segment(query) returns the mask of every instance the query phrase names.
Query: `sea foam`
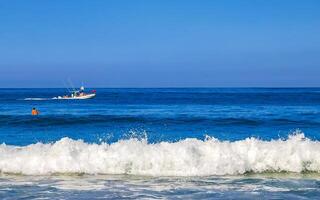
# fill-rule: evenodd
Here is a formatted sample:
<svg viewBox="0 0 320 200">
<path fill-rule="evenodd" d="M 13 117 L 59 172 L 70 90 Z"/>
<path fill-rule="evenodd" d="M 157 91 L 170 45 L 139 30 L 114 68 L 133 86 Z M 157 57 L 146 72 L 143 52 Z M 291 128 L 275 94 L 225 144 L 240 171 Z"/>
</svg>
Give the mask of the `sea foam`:
<svg viewBox="0 0 320 200">
<path fill-rule="evenodd" d="M 39 143 L 21 147 L 16 146 L 0 145 L 0 169 L 2 173 L 18 173 L 26 175 L 48 175 L 58 173 L 116 174 L 148 175 L 149 176 L 199 176 L 222 175 L 230 175 L 243 174 L 247 172 L 253 172 L 257 173 L 266 172 L 294 172 L 299 173 L 305 171 L 320 172 L 320 142 L 310 140 L 301 133 L 289 136 L 286 140 L 277 140 L 265 141 L 254 138 L 250 138 L 233 142 L 227 141 L 220 141 L 214 138 L 208 138 L 204 141 L 190 138 L 176 142 L 163 142 L 151 144 L 144 140 L 135 139 L 121 140 L 115 143 L 109 144 L 104 143 L 100 144 L 90 144 L 86 143 L 81 140 L 73 140 L 69 138 L 64 138 L 52 144 L 47 144 Z"/>
</svg>

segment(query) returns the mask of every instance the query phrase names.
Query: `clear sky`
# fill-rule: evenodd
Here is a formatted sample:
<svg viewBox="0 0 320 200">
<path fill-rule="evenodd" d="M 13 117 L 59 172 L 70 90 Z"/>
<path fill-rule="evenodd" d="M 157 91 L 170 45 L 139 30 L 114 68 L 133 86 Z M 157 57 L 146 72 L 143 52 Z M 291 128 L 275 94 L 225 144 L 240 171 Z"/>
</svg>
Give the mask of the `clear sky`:
<svg viewBox="0 0 320 200">
<path fill-rule="evenodd" d="M 76 84 L 84 83 L 90 87 L 253 87 L 320 86 L 320 0 L 312 0 L 187 0 L 69 0 L 0 0 L 0 87 L 64 87 L 63 82 L 70 79 Z"/>
</svg>

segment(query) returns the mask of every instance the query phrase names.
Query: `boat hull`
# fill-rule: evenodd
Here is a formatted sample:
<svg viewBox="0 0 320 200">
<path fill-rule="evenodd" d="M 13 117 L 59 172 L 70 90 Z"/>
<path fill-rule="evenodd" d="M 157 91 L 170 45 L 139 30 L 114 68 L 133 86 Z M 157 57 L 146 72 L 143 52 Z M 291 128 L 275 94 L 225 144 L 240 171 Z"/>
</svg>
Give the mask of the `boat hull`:
<svg viewBox="0 0 320 200">
<path fill-rule="evenodd" d="M 94 98 L 96 95 L 97 94 L 85 94 L 87 95 L 72 97 L 64 97 L 58 96 L 60 97 L 55 97 L 52 99 L 63 100 L 81 100 Z"/>
</svg>

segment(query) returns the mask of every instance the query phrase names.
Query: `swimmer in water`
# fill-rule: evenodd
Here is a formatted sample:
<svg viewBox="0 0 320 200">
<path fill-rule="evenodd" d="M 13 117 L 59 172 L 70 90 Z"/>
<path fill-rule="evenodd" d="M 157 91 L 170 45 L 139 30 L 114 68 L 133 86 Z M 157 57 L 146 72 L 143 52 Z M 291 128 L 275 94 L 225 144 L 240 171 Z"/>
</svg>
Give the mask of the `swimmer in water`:
<svg viewBox="0 0 320 200">
<path fill-rule="evenodd" d="M 32 110 L 31 114 L 34 115 L 39 115 L 39 111 L 35 108 L 32 108 Z"/>
</svg>

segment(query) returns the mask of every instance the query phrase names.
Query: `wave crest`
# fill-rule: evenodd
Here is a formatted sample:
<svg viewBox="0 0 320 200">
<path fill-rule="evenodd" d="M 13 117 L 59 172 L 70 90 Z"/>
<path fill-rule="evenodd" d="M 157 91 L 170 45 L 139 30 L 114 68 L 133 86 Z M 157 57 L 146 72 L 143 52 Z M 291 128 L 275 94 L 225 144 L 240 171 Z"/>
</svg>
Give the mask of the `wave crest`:
<svg viewBox="0 0 320 200">
<path fill-rule="evenodd" d="M 115 174 L 124 174 L 158 176 L 199 176 L 222 175 L 230 175 L 243 174 L 247 172 L 253 172 L 258 173 L 267 172 L 294 172 L 299 173 L 305 171 L 320 172 L 320 142 L 311 140 L 305 137 L 303 133 L 297 133 L 297 134 L 289 136 L 287 140 L 280 140 L 265 141 L 254 138 L 250 138 L 233 142 L 227 141 L 220 141 L 214 138 L 208 138 L 204 141 L 191 138 L 172 143 L 166 142 L 151 144 L 144 139 L 140 140 L 136 139 L 121 140 L 115 143 L 109 144 L 104 143 L 100 144 L 90 144 L 86 143 L 81 140 L 73 140 L 69 138 L 64 138 L 52 144 L 48 144 L 38 143 L 22 147 L 10 146 L 3 144 L 0 147 L 0 169 L 2 173 L 17 173 L 27 175 L 46 175 L 58 173 Z"/>
</svg>

